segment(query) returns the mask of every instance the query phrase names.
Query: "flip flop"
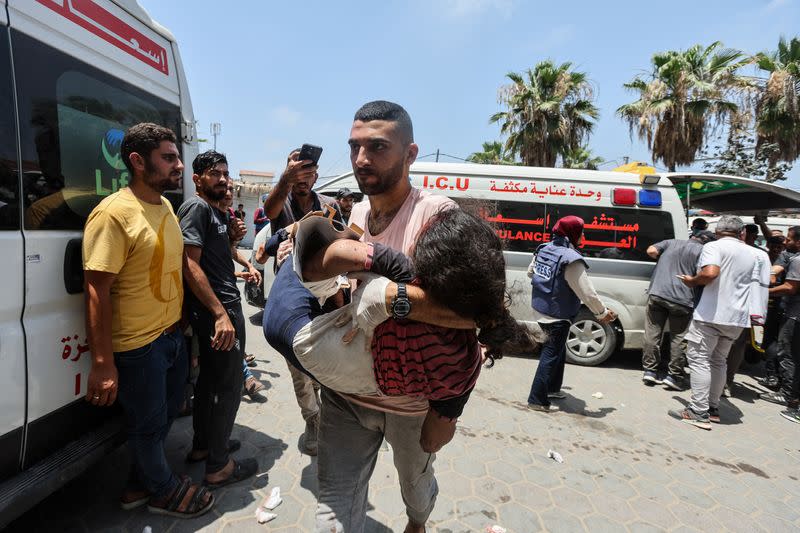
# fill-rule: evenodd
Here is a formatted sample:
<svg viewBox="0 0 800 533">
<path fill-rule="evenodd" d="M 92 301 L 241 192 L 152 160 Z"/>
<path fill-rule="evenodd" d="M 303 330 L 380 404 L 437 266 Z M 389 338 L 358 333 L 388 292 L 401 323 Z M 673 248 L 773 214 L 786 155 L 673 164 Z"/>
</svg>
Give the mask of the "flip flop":
<svg viewBox="0 0 800 533">
<path fill-rule="evenodd" d="M 203 462 L 207 460 L 207 455 L 201 458 L 192 457 L 193 450 L 187 454 L 185 459 L 185 463 L 189 464 L 193 464 Z M 241 441 L 234 439 L 230 439 L 228 442 L 228 452 L 233 453 L 241 448 Z"/>
<path fill-rule="evenodd" d="M 208 488 L 197 484 L 192 484 L 191 479 L 186 477 L 181 479 L 180 483 L 166 501 L 156 503 L 151 498 L 148 505 L 148 509 L 151 513 L 179 518 L 193 518 L 204 514 L 212 508 L 215 502 L 214 495 L 209 492 Z M 194 487 L 193 495 L 186 501 L 188 493 Z M 206 495 L 210 496 L 204 505 L 203 501 Z M 183 510 L 179 509 L 183 504 Z"/>
<path fill-rule="evenodd" d="M 233 471 L 229 477 L 214 483 L 204 480 L 204 485 L 210 489 L 216 489 L 247 479 L 255 475 L 258 471 L 258 464 L 255 458 L 247 458 L 240 461 L 234 461 L 234 467 Z"/>
<path fill-rule="evenodd" d="M 123 510 L 132 510 L 147 504 L 151 497 L 151 495 L 149 491 L 143 489 L 139 491 L 127 490 L 120 496 L 119 500 L 120 508 Z M 126 498 L 126 496 L 131 494 L 135 494 L 139 496 L 137 497 Z"/>
</svg>

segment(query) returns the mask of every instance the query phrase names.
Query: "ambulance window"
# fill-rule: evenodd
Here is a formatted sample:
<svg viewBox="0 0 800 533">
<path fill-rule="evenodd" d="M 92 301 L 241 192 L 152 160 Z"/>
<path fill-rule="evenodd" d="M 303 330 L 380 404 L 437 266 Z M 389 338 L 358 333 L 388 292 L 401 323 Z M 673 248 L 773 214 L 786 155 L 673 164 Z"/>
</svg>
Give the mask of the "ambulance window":
<svg viewBox="0 0 800 533">
<path fill-rule="evenodd" d="M 653 210 L 606 207 L 497 201 L 484 203 L 485 218 L 495 225 L 495 229 L 508 251 L 533 253 L 540 244 L 551 241 L 552 229 L 558 219 L 568 215 L 580 216 L 585 221 L 584 241 L 580 250 L 587 257 L 609 258 L 642 261 L 652 261 L 646 253 L 647 247 L 662 240 L 675 238 L 671 215 L 667 212 Z"/>
<path fill-rule="evenodd" d="M 671 216 L 668 212 L 647 209 L 547 204 L 547 212 L 551 228 L 559 218 L 569 215 L 579 216 L 585 221 L 582 250 L 583 256 L 590 257 L 644 261 L 653 261 L 646 253 L 647 247 L 662 240 L 674 238 L 675 234 Z"/>
<path fill-rule="evenodd" d="M 467 202 L 478 202 L 476 212 L 492 224 L 503 243 L 506 250 L 518 252 L 533 252 L 541 244 L 550 240 L 550 236 L 546 229 L 547 225 L 545 204 L 536 203 L 494 201 L 467 200 Z M 456 201 L 461 205 L 464 201 L 457 199 Z"/>
<path fill-rule="evenodd" d="M 11 80 L 11 76 L 1 76 L 0 83 L 0 230 L 18 230 L 20 226 L 19 197 L 19 182 L 16 133 L 16 126 L 14 120 L 14 104 Z M 0 26 L 0 72 L 11 72 L 7 28 Z"/>
<path fill-rule="evenodd" d="M 89 213 L 105 197 L 127 184 L 128 172 L 120 158 L 120 144 L 126 129 L 139 122 L 156 122 L 179 132 L 179 111 L 177 107 L 18 32 L 11 31 L 16 61 L 23 164 L 30 179 L 24 180 L 24 222 L 26 229 L 40 229 L 81 230 Z"/>
</svg>

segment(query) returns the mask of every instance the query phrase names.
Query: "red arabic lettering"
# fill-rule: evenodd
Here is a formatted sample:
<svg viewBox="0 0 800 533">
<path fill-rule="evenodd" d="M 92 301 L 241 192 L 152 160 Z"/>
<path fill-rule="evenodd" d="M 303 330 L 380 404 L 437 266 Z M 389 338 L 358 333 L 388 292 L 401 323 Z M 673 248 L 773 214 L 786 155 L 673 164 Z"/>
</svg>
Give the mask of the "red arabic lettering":
<svg viewBox="0 0 800 533">
<path fill-rule="evenodd" d="M 455 190 L 464 191 L 468 190 L 470 178 L 466 177 L 455 177 L 455 185 L 450 185 L 450 177 L 446 176 L 439 176 L 434 179 L 430 178 L 426 174 L 423 178 L 423 188 L 429 189 L 448 190 Z"/>
<path fill-rule="evenodd" d="M 79 337 L 76 333 L 75 335 L 62 338 L 61 341 L 64 345 L 61 355 L 63 361 L 68 359 L 73 362 L 77 362 L 83 354 L 89 351 L 88 339 L 85 339 L 83 344 L 78 343 L 73 346 L 72 341 L 77 341 Z M 72 355 L 74 351 L 75 355 L 73 357 Z"/>
<path fill-rule="evenodd" d="M 543 225 L 545 221 L 544 218 L 540 218 L 531 220 L 525 219 L 521 219 L 505 218 L 499 213 L 496 217 L 485 217 L 486 220 L 490 222 L 503 223 L 515 224 L 532 225 Z"/>
<path fill-rule="evenodd" d="M 495 232 L 501 240 L 517 240 L 541 242 L 549 242 L 551 239 L 551 234 L 546 232 L 519 231 L 499 229 Z"/>
<path fill-rule="evenodd" d="M 90 0 L 70 0 L 58 2 L 50 0 L 36 0 L 41 4 L 142 62 L 168 76 L 169 70 L 166 50 L 161 46 L 110 12 Z"/>
</svg>

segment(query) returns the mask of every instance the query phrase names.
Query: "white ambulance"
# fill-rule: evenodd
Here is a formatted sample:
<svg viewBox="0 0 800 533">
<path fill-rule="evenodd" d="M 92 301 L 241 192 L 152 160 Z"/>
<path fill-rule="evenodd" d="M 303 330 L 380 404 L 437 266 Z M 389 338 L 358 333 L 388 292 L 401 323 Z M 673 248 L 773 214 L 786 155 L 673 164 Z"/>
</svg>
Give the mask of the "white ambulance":
<svg viewBox="0 0 800 533">
<path fill-rule="evenodd" d="M 653 185 L 641 185 L 639 174 L 547 168 L 443 163 L 414 163 L 410 176 L 412 185 L 435 194 L 445 194 L 461 205 L 476 209 L 489 221 L 493 223 L 506 248 L 507 284 L 512 301 L 512 314 L 520 321 L 531 321 L 531 288 L 527 270 L 534 251 L 541 244 L 550 241 L 552 227 L 559 218 L 568 215 L 579 215 L 586 223 L 581 251 L 590 267 L 589 273 L 601 299 L 620 316 L 617 322 L 608 325 L 599 324 L 587 309 L 582 309 L 571 329 L 567 343 L 569 361 L 580 364 L 596 365 L 604 361 L 618 348 L 642 348 L 646 294 L 654 264 L 645 253 L 649 245 L 664 239 L 688 237 L 685 214 L 677 193 L 668 180 L 652 179 Z M 329 193 L 343 186 L 357 191 L 357 184 L 351 172 L 325 184 L 321 192 Z"/>
<path fill-rule="evenodd" d="M 83 400 L 90 362 L 84 319 L 81 256 L 82 229 L 87 215 L 100 200 L 126 184 L 129 176 L 120 158 L 120 145 L 125 128 L 144 121 L 162 124 L 176 131 L 184 161 L 192 161 L 197 152 L 192 107 L 175 38 L 156 22 L 133 0 L 0 0 L 0 129 L 0 277 L 4 285 L 0 308 L 0 388 L 3 392 L 0 413 L 0 528 L 77 474 L 120 441 L 119 410 L 95 408 Z M 169 199 L 178 206 L 188 191 L 175 191 Z"/>
<path fill-rule="evenodd" d="M 586 308 L 581 310 L 569 333 L 567 355 L 569 362 L 585 365 L 599 365 L 619 349 L 639 349 L 643 347 L 644 318 L 650 280 L 655 263 L 645 254 L 648 246 L 664 239 L 688 239 L 685 205 L 689 202 L 704 209 L 726 212 L 768 211 L 764 206 L 775 205 L 800 207 L 800 193 L 774 185 L 736 177 L 683 173 L 641 176 L 636 173 L 450 163 L 414 163 L 409 175 L 413 186 L 437 194 L 447 195 L 463 206 L 471 206 L 493 223 L 506 248 L 507 284 L 512 300 L 512 314 L 520 321 L 531 321 L 531 285 L 526 270 L 538 245 L 550 240 L 552 227 L 559 218 L 568 215 L 579 215 L 585 222 L 584 240 L 580 250 L 589 265 L 589 275 L 602 300 L 619 315 L 619 319 L 610 325 L 600 324 Z M 353 174 L 349 172 L 322 185 L 318 192 L 333 194 L 341 187 L 359 190 Z"/>
</svg>

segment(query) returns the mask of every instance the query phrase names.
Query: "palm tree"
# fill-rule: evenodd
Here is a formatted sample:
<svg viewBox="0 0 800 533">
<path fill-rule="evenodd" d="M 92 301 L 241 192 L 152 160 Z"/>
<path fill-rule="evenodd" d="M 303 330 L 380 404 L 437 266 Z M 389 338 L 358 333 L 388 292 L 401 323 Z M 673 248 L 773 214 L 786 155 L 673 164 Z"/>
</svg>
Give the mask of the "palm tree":
<svg viewBox="0 0 800 533">
<path fill-rule="evenodd" d="M 563 168 L 578 169 L 597 170 L 599 166 L 605 162 L 605 161 L 602 157 L 594 156 L 591 150 L 584 147 L 569 152 L 563 156 Z"/>
<path fill-rule="evenodd" d="M 732 99 L 734 90 L 747 86 L 747 82 L 735 72 L 748 61 L 741 51 L 723 48 L 719 40 L 707 47 L 698 44 L 685 51 L 668 51 L 655 54 L 652 59 L 653 72 L 646 77 L 638 76 L 623 86 L 637 93 L 638 99 L 617 109 L 617 114 L 628 123 L 631 135 L 635 132 L 639 138 L 646 141 L 655 162 L 661 160 L 672 172 L 679 165 L 691 165 L 704 144 L 707 136 L 712 130 L 738 111 L 739 107 Z"/>
<path fill-rule="evenodd" d="M 513 157 L 519 156 L 524 165 L 554 167 L 558 157 L 584 146 L 600 113 L 593 103 L 592 89 L 585 73 L 572 70 L 572 64 L 568 62 L 558 65 L 549 60 L 538 63 L 533 69 L 528 69 L 523 73 L 510 73 L 506 75 L 512 84 L 501 88 L 499 98 L 500 103 L 507 106 L 507 110 L 496 113 L 490 118 L 490 123 L 500 123 L 502 135 L 507 135 L 505 150 Z"/>
<path fill-rule="evenodd" d="M 770 53 L 760 53 L 753 57 L 759 69 L 770 74 L 759 96 L 756 105 L 756 152 L 774 145 L 769 158 L 770 168 L 780 161 L 792 162 L 800 156 L 800 40 L 796 37 L 788 41 L 782 36 L 779 40 L 777 51 Z"/>
<path fill-rule="evenodd" d="M 505 152 L 502 141 L 491 141 L 482 143 L 483 152 L 476 152 L 471 154 L 466 160 L 470 162 L 484 164 L 516 164 L 512 157 L 509 157 Z"/>
</svg>

